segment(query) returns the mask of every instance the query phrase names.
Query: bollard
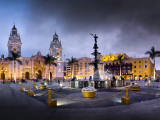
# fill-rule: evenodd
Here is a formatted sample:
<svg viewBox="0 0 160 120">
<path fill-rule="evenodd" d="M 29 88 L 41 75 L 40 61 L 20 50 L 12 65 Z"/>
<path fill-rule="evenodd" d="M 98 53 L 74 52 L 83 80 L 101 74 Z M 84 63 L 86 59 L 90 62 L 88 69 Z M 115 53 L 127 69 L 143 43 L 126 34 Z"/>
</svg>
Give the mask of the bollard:
<svg viewBox="0 0 160 120">
<path fill-rule="evenodd" d="M 125 92 L 126 90 L 125 97 L 121 97 L 121 102 L 126 105 L 129 105 L 130 103 L 130 99 L 128 93 L 128 86 L 126 86 Z"/>
<path fill-rule="evenodd" d="M 22 84 L 20 84 L 20 91 L 26 91 L 24 90 L 26 89 L 22 88 Z"/>
<path fill-rule="evenodd" d="M 47 101 L 48 108 L 52 108 L 56 106 L 57 106 L 57 100 L 55 99 L 51 99 L 51 88 L 49 88 L 48 91 L 48 103 Z"/>
<path fill-rule="evenodd" d="M 34 87 L 36 90 L 35 81 L 34 83 Z"/>
<path fill-rule="evenodd" d="M 34 92 L 30 90 L 30 85 L 28 85 L 28 96 L 34 96 Z"/>
</svg>

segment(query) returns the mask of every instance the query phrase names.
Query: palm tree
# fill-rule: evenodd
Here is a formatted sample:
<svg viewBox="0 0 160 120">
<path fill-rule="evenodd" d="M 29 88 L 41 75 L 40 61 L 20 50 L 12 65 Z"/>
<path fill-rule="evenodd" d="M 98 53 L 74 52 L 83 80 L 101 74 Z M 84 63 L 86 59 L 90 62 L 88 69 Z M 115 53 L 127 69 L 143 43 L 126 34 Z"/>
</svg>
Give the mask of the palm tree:
<svg viewBox="0 0 160 120">
<path fill-rule="evenodd" d="M 73 77 L 74 64 L 78 62 L 75 57 L 74 59 L 72 55 L 71 59 L 65 59 L 67 60 L 70 67 L 72 67 L 72 79 Z M 77 63 L 76 65 L 78 65 Z"/>
<path fill-rule="evenodd" d="M 112 61 L 114 62 L 118 62 L 120 65 L 120 81 L 121 79 L 121 67 L 123 63 L 124 65 L 125 60 L 129 60 L 125 57 L 123 59 L 123 55 L 118 55 L 118 56 L 117 60 Z"/>
<path fill-rule="evenodd" d="M 12 57 L 9 57 L 5 58 L 5 60 L 14 61 L 14 79 L 16 83 L 16 62 L 18 62 L 21 66 L 22 64 L 23 63 L 19 60 L 20 54 L 19 53 L 21 52 L 18 52 L 10 51 Z"/>
<path fill-rule="evenodd" d="M 154 45 L 153 47 L 152 45 L 151 51 L 148 51 L 144 54 L 149 54 L 149 56 L 154 62 L 154 80 L 155 78 L 155 57 L 160 57 L 160 51 L 155 51 Z"/>
<path fill-rule="evenodd" d="M 55 60 L 58 60 L 54 57 L 52 57 L 49 53 L 45 56 L 43 56 L 43 57 L 45 61 L 44 60 L 45 65 L 49 65 L 49 82 L 50 80 L 50 66 L 53 65 L 57 67 L 57 63 L 56 65 Z"/>
</svg>

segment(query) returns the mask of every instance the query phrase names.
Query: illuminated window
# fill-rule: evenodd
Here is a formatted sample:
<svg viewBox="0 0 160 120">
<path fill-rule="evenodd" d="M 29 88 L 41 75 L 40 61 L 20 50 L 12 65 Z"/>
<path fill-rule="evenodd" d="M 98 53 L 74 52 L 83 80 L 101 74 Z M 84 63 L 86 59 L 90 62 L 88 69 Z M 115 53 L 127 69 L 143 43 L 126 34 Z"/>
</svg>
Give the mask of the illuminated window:
<svg viewBox="0 0 160 120">
<path fill-rule="evenodd" d="M 136 70 L 134 70 L 134 73 L 136 73 Z"/>
<path fill-rule="evenodd" d="M 59 65 L 60 67 L 60 62 Z"/>
<path fill-rule="evenodd" d="M 60 73 L 60 68 L 59 71 Z"/>
<path fill-rule="evenodd" d="M 141 70 L 139 70 L 139 73 L 141 73 Z"/>
<path fill-rule="evenodd" d="M 147 65 L 145 65 L 145 68 L 147 68 Z"/>
</svg>

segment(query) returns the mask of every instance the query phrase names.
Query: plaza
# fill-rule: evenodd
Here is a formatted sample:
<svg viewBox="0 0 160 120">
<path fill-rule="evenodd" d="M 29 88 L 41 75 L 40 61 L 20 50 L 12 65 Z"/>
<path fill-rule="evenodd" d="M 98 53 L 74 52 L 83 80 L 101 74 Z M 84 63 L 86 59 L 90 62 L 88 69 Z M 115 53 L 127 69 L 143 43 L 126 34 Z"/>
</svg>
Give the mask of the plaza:
<svg viewBox="0 0 160 120">
<path fill-rule="evenodd" d="M 0 84 L 0 119 L 3 120 L 48 120 L 76 120 L 74 119 L 81 120 L 106 120 L 110 119 L 119 120 L 136 120 L 134 119 L 143 120 L 148 120 L 152 119 L 156 120 L 160 119 L 159 113 L 160 107 L 160 95 L 142 95 L 134 93 L 130 91 L 129 93 L 130 101 L 130 105 L 123 105 L 121 102 L 121 97 L 125 95 L 125 91 L 114 97 L 105 100 L 92 102 L 84 102 L 74 101 L 62 98 L 52 94 L 52 99 L 57 99 L 57 107 L 51 108 L 47 108 L 47 103 L 48 95 L 40 96 L 31 96 L 31 97 L 27 95 L 27 91 L 20 91 L 20 84 L 10 83 L 12 84 Z M 76 89 L 68 88 L 69 82 L 64 82 L 61 87 L 55 82 L 50 85 L 47 85 L 47 89 L 39 90 L 41 89 L 34 89 L 33 85 L 35 82 L 28 80 L 27 83 L 22 83 L 23 88 L 27 89 L 28 85 L 30 85 L 33 92 L 38 95 L 41 95 L 47 92 L 48 88 L 51 88 L 52 91 L 60 95 L 73 99 L 82 100 L 87 100 L 83 97 L 80 89 Z M 138 93 L 145 93 L 147 94 L 160 92 L 160 88 L 156 88 L 158 84 L 160 87 L 160 82 L 151 82 L 149 86 L 146 86 L 146 82 L 141 81 L 137 84 L 141 85 L 141 89 Z M 115 88 L 107 90 L 103 90 L 99 89 L 96 94 L 96 97 L 93 99 L 86 99 L 89 100 L 96 100 L 108 97 L 116 94 L 124 90 L 124 86 L 120 88 Z M 36 82 L 37 87 L 42 82 Z"/>
</svg>

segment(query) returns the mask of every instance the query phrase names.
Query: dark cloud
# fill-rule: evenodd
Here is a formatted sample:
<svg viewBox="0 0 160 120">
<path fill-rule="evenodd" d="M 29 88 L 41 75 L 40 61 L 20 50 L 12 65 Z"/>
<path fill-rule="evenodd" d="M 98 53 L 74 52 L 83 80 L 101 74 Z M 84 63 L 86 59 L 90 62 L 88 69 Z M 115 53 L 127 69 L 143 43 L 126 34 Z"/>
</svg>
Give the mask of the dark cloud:
<svg viewBox="0 0 160 120">
<path fill-rule="evenodd" d="M 23 44 L 22 48 L 24 56 L 34 54 L 39 50 L 44 54 L 47 54 L 49 51 L 49 45 L 56 30 L 62 42 L 63 52 L 68 59 L 72 56 L 77 58 L 86 56 L 93 57 L 89 54 L 93 51 L 93 38 L 89 33 L 97 34 L 99 37 L 98 41 L 99 51 L 102 55 L 109 54 L 111 49 L 111 53 L 116 53 L 123 52 L 131 56 L 135 53 L 137 57 L 144 57 L 144 53 L 149 50 L 154 45 L 157 51 L 159 48 L 160 40 L 160 1 L 158 0 L 105 0 L 27 0 L 27 3 L 23 2 L 15 1 L 13 6 L 11 1 L 4 5 L 7 8 L 11 7 L 13 11 L 6 17 L 11 19 L 11 17 L 18 21 L 17 26 L 18 29 L 21 34 Z M 160 64 L 157 59 L 156 66 L 160 70 Z M 3 14 L 3 15 L 5 19 L 5 15 Z"/>
</svg>

